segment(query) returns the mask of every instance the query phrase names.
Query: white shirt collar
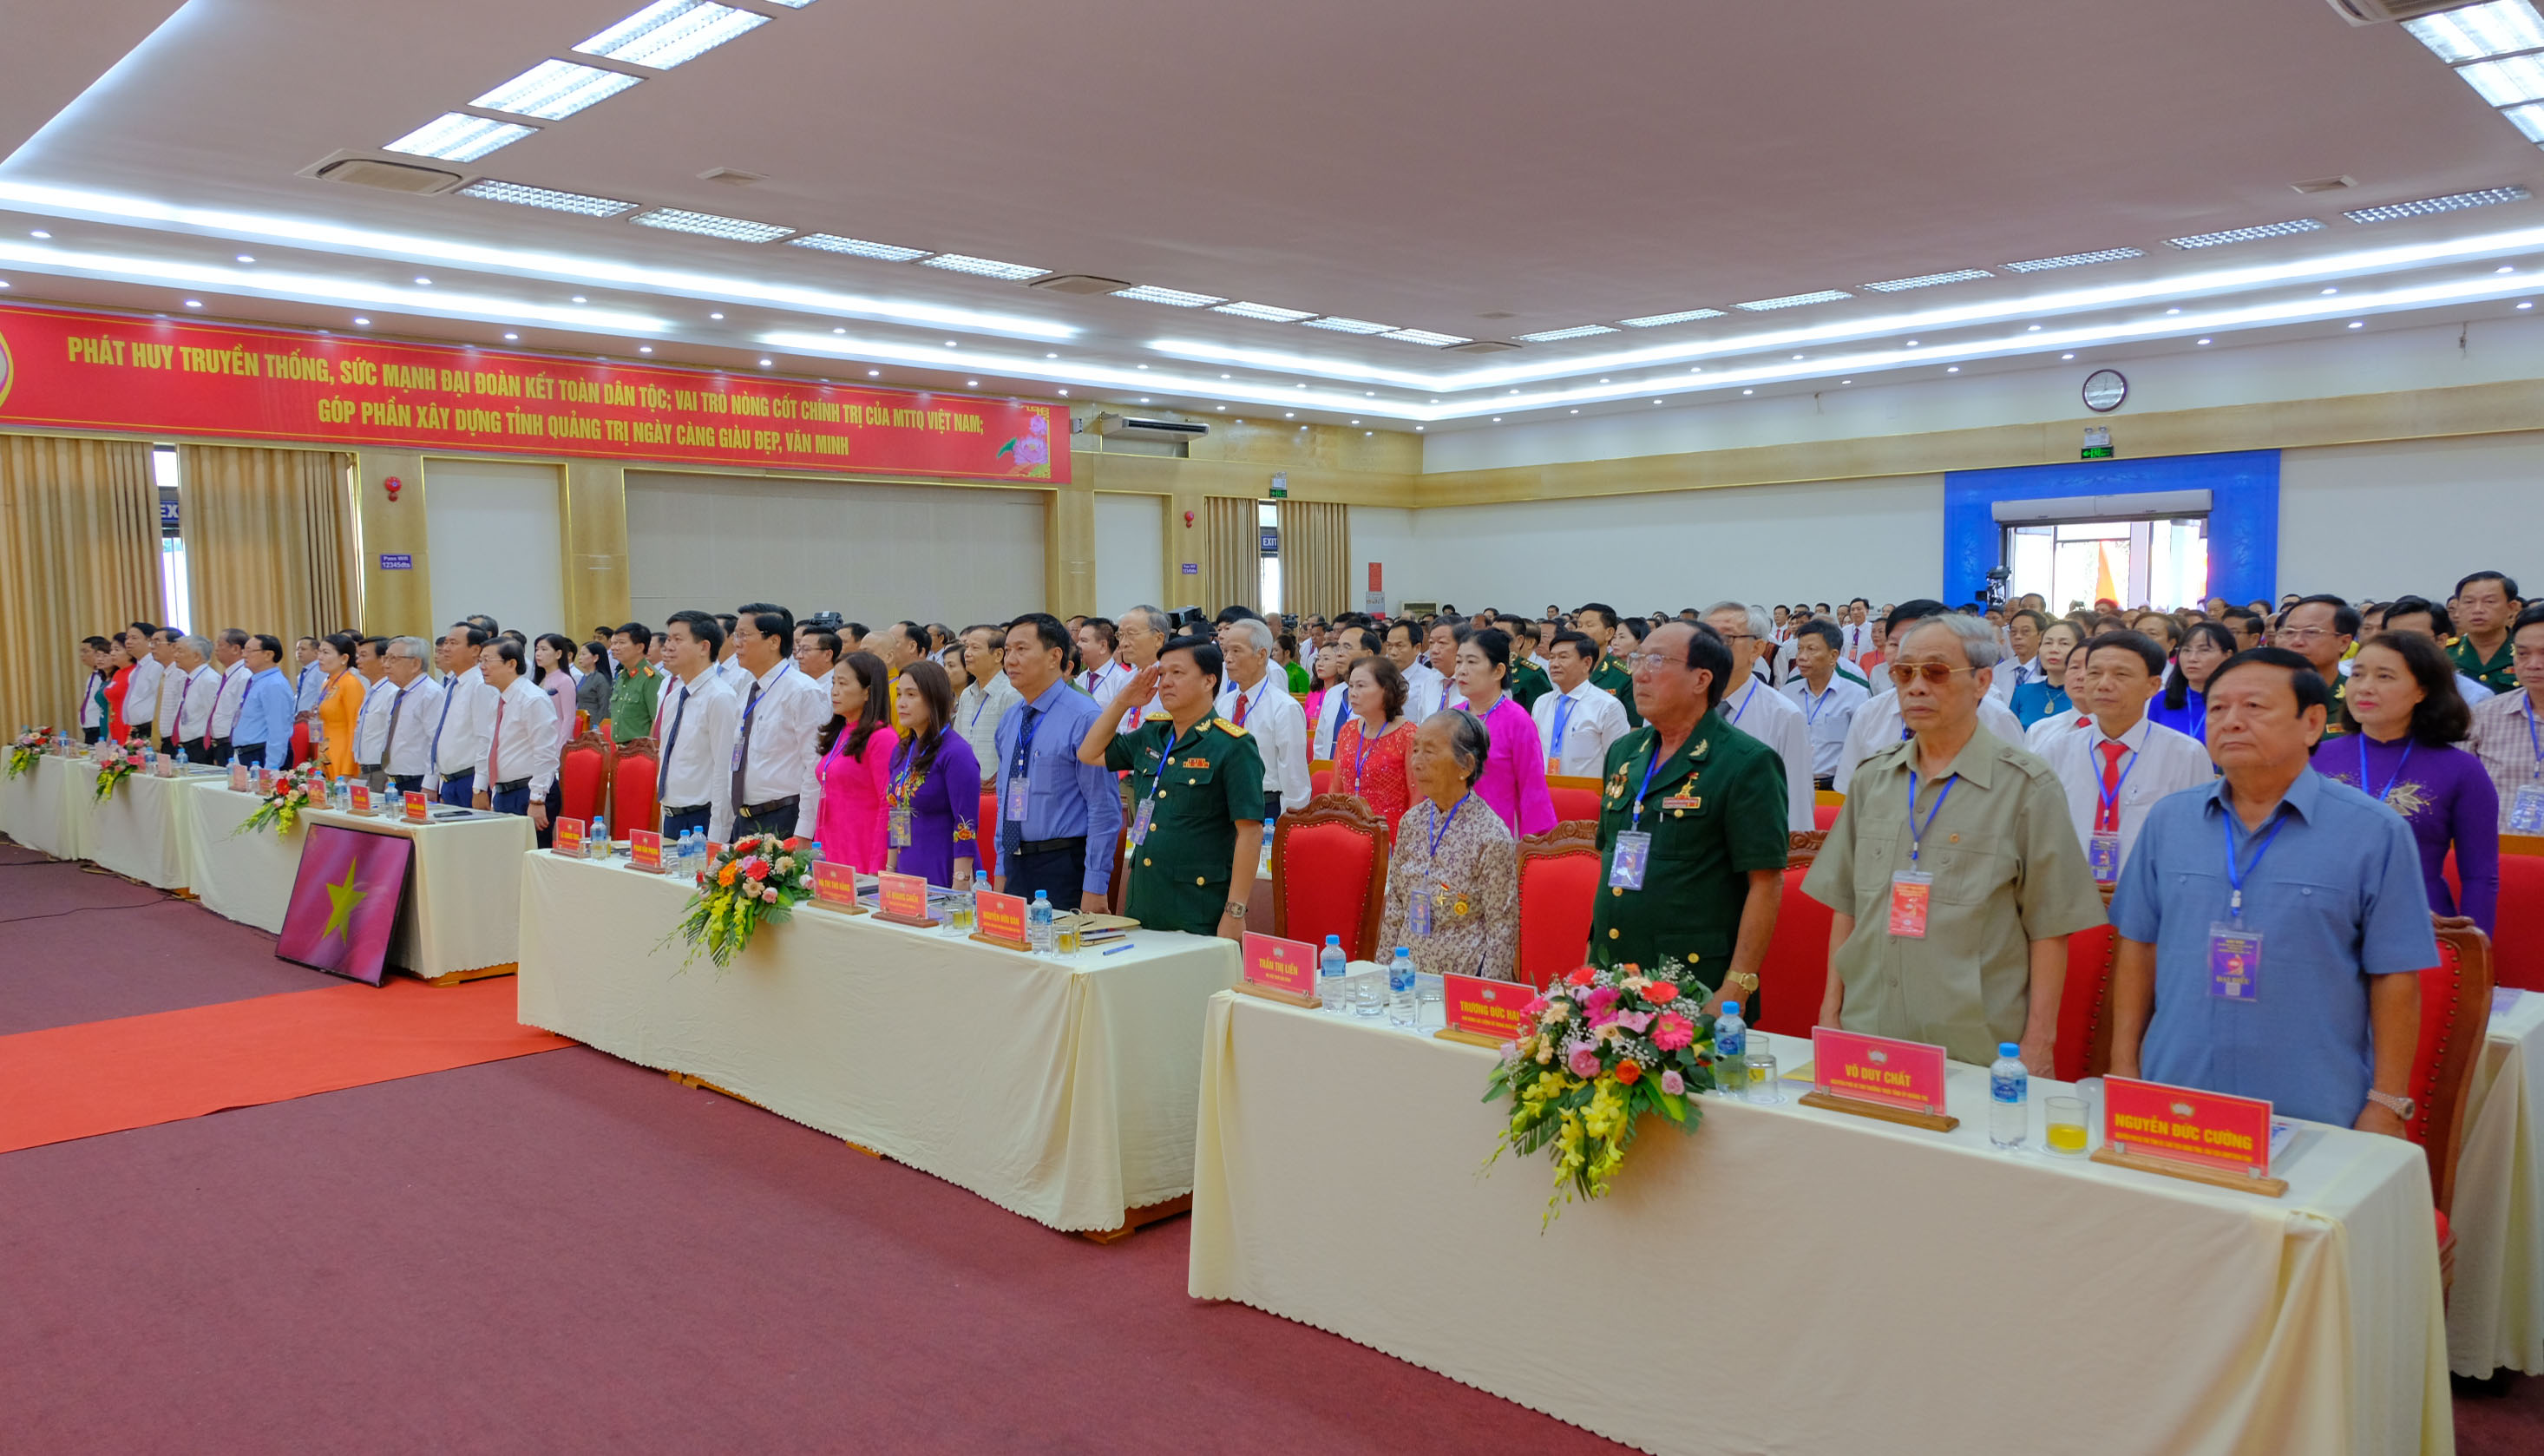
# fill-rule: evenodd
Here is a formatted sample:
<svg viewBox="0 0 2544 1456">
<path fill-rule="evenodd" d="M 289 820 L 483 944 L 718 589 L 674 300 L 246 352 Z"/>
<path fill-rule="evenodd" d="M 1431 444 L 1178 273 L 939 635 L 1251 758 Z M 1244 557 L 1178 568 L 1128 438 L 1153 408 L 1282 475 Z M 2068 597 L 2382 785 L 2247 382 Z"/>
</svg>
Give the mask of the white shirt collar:
<svg viewBox="0 0 2544 1456">
<path fill-rule="evenodd" d="M 2153 723 L 2150 717 L 2142 714 L 2134 725 L 2115 740 L 2107 738 L 2102 731 L 2098 721 L 2094 726 L 2093 740 L 2097 746 L 2105 742 L 2119 742 L 2132 752 L 2143 749 Z"/>
</svg>

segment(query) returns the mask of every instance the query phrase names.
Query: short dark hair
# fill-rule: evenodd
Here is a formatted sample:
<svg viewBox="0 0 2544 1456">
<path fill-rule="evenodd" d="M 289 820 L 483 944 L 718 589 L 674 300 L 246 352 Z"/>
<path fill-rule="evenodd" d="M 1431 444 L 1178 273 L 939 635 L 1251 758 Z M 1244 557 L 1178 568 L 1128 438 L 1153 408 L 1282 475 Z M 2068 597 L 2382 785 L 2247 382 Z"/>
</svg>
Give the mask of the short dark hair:
<svg viewBox="0 0 2544 1456">
<path fill-rule="evenodd" d="M 2083 643 L 2088 663 L 2096 651 L 2106 648 L 2116 648 L 2136 654 L 2145 665 L 2151 678 L 2160 678 L 2165 671 L 2169 657 L 2163 647 L 2146 634 L 2130 629 L 2117 629 L 2101 632 Z"/>
<path fill-rule="evenodd" d="M 759 634 L 776 638 L 791 645 L 791 620 L 782 609 L 746 612 L 742 619 L 747 619 Z"/>
<path fill-rule="evenodd" d="M 1944 603 L 1932 599 L 1913 599 L 1895 606 L 1884 619 L 1884 633 L 1885 637 L 1904 624 L 1932 616 L 1944 615 L 1948 610 Z M 1850 606 L 1860 603 L 1869 606 L 1862 597 L 1850 601 Z"/>
<path fill-rule="evenodd" d="M 1171 639 L 1160 649 L 1159 660 L 1176 651 L 1189 652 L 1197 670 L 1212 680 L 1214 697 L 1225 683 L 1223 654 L 1213 639 L 1197 635 L 1186 635 Z M 1035 613 L 1028 616 L 1040 616 L 1050 621 L 1055 629 L 1060 625 L 1046 613 Z M 1023 624 L 1029 618 L 1018 618 L 1018 624 Z"/>
<path fill-rule="evenodd" d="M 221 644 L 244 649 L 251 637 L 245 630 L 233 627 L 220 631 L 217 639 Z"/>
<path fill-rule="evenodd" d="M 489 640 L 500 634 L 501 629 L 497 619 L 483 612 L 466 615 L 463 620 L 484 630 L 488 635 Z"/>
<path fill-rule="evenodd" d="M 1117 645 L 1117 627 L 1113 620 L 1100 616 L 1088 616 L 1080 622 L 1079 630 L 1093 630 L 1110 653 Z"/>
<path fill-rule="evenodd" d="M 1053 614 L 1046 611 L 1024 613 L 1010 620 L 1004 630 L 1009 634 L 1019 627 L 1029 627 L 1033 629 L 1044 650 L 1062 652 L 1065 656 L 1072 648 L 1071 635 L 1065 625 Z"/>
<path fill-rule="evenodd" d="M 773 632 L 763 625 L 759 629 L 764 633 L 784 638 L 791 644 L 794 633 L 794 617 L 791 609 L 777 604 L 762 602 L 743 604 L 737 610 L 738 614 L 753 615 L 762 618 L 773 615 L 779 618 L 781 625 Z"/>
<path fill-rule="evenodd" d="M 2301 597 L 2281 611 L 2281 620 L 2297 607 L 2308 605 L 2324 605 L 2333 608 L 2335 629 L 2339 635 L 2355 636 L 2360 623 L 2360 612 L 2345 600 L 2332 594 L 2317 594 Z"/>
<path fill-rule="evenodd" d="M 1401 715 L 1408 695 L 1408 688 L 1401 672 L 1391 660 L 1382 655 L 1372 654 L 1354 660 L 1346 669 L 1345 682 L 1348 683 L 1350 675 L 1365 666 L 1371 668 L 1374 683 L 1382 692 L 1385 706 L 1383 718 L 1391 723 Z"/>
<path fill-rule="evenodd" d="M 379 636 L 365 636 L 359 640 L 358 646 L 369 648 L 375 658 L 385 660 L 389 638 Z"/>
<path fill-rule="evenodd" d="M 463 619 L 452 623 L 449 630 L 464 633 L 464 639 L 472 650 L 480 648 L 493 639 L 493 632 L 478 626 L 472 621 Z M 447 632 L 443 636 L 446 641 Z"/>
<path fill-rule="evenodd" d="M 852 638 L 860 642 L 869 635 L 869 628 L 861 622 L 851 620 L 840 622 L 838 629 L 843 638 Z"/>
<path fill-rule="evenodd" d="M 273 634 L 255 634 L 251 639 L 252 644 L 262 648 L 278 661 L 284 655 L 284 649 L 278 637 Z M 106 645 L 102 639 L 94 639 L 101 648 Z"/>
<path fill-rule="evenodd" d="M 843 650 L 843 642 L 838 634 L 824 628 L 812 627 L 800 631 L 797 640 L 799 648 L 807 641 L 833 658 L 835 663 L 840 657 Z"/>
<path fill-rule="evenodd" d="M 1844 647 L 1844 636 L 1839 627 L 1822 617 L 1813 616 L 1800 624 L 1796 631 L 1796 641 L 1801 636 L 1810 636 L 1818 638 L 1833 652 L 1842 652 Z"/>
<path fill-rule="evenodd" d="M 2460 598 L 2469 585 L 2489 580 L 2501 582 L 2505 597 L 2512 601 L 2521 601 L 2518 587 L 2513 579 L 2496 570 L 2481 570 L 2467 575 L 2456 584 L 2454 595 Z"/>
<path fill-rule="evenodd" d="M 1571 647 L 1584 662 L 1595 663 L 1598 653 L 1597 645 L 1586 633 L 1570 629 L 1558 630 L 1548 645 L 1549 652 L 1557 647 Z"/>
<path fill-rule="evenodd" d="M 1261 613 L 1249 607 L 1239 605 L 1232 605 L 1223 608 L 1216 616 L 1215 623 L 1223 626 L 1234 621 L 1249 618 L 1262 619 Z"/>
<path fill-rule="evenodd" d="M 2009 627 L 2016 618 L 2029 619 L 2037 631 L 2045 630 L 2052 619 L 2045 613 L 2037 609 L 2025 607 L 2018 609 L 2008 614 L 2007 621 Z"/>
<path fill-rule="evenodd" d="M 1488 665 L 1500 671 L 1502 686 L 1507 688 L 1510 681 L 1511 635 L 1498 627 L 1459 629 L 1458 639 L 1461 645 L 1474 645 L 1486 657 Z"/>
<path fill-rule="evenodd" d="M 640 622 L 629 621 L 611 630 L 610 636 L 624 635 L 629 638 L 633 646 L 642 651 L 650 648 L 654 634 L 648 626 Z"/>
<path fill-rule="evenodd" d="M 1596 612 L 1601 620 L 1601 624 L 1613 630 L 1619 625 L 1620 618 L 1614 607 L 1604 603 L 1593 602 L 1584 605 L 1576 610 L 1576 616 Z"/>
<path fill-rule="evenodd" d="M 350 662 L 355 656 L 359 639 L 350 632 L 338 632 L 329 634 L 321 640 L 323 645 L 333 650 L 341 657 Z"/>
<path fill-rule="evenodd" d="M 2509 632 L 2512 642 L 2517 632 L 2531 625 L 2544 624 L 2544 603 L 2524 607 L 2513 620 Z"/>
<path fill-rule="evenodd" d="M 711 655 L 720 654 L 726 637 L 726 632 L 718 617 L 701 609 L 682 609 L 671 613 L 667 620 L 666 635 L 671 624 L 676 623 L 688 626 L 693 639 L 704 642 L 708 647 Z"/>
<path fill-rule="evenodd" d="M 2299 713 L 2316 706 L 2329 707 L 2331 700 L 2330 688 L 2308 660 L 2291 650 L 2269 646 L 2261 646 L 2241 651 L 2220 664 L 2208 681 L 2206 695 L 2212 700 L 2216 694 L 2217 684 L 2230 673 L 2246 667 L 2270 667 L 2287 671 Z"/>
<path fill-rule="evenodd" d="M 1409 643 L 1418 646 L 1426 634 L 1421 624 L 1413 618 L 1399 617 L 1388 623 L 1382 634 L 1382 646 L 1386 638 L 1391 638 L 1396 630 L 1404 630 L 1407 634 Z"/>
<path fill-rule="evenodd" d="M 2422 700 L 2414 706 L 2408 730 L 2411 739 L 2423 745 L 2440 749 L 2461 742 L 2471 734 L 2471 711 L 2457 687 L 2455 662 L 2431 637 L 2417 633 L 2379 633 L 2362 646 L 2386 648 L 2400 656 L 2423 692 Z M 2345 701 L 2344 716 L 2348 717 Z"/>
<path fill-rule="evenodd" d="M 2444 608 L 2420 596 L 2408 595 L 2394 600 L 2380 609 L 2380 627 L 2390 623 L 2392 616 L 2421 613 L 2430 616 L 2432 635 L 2438 637 L 2453 635 L 2454 627 L 2451 618 Z"/>
<path fill-rule="evenodd" d="M 146 636 L 155 635 L 159 630 L 156 624 L 142 620 L 136 620 L 126 624 L 129 630 L 139 631 Z"/>
<path fill-rule="evenodd" d="M 739 618 L 735 613 L 727 612 L 713 613 L 716 620 L 723 629 L 728 638 L 739 624 Z"/>
</svg>

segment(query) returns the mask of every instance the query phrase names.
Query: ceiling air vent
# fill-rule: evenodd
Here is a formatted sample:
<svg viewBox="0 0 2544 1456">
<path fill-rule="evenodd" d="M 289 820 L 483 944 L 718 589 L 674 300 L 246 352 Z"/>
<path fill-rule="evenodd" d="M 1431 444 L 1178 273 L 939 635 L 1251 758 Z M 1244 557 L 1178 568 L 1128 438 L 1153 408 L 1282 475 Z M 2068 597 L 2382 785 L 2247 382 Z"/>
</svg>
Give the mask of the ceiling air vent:
<svg viewBox="0 0 2544 1456">
<path fill-rule="evenodd" d="M 2464 8 L 2470 0 L 2327 0 L 2353 27 L 2409 20 L 2449 10 Z"/>
<path fill-rule="evenodd" d="M 1097 415 L 1093 423 L 1094 433 L 1109 438 L 1186 442 L 1204 437 L 1210 432 L 1207 424 L 1125 416 L 1106 413 Z"/>
<path fill-rule="evenodd" d="M 432 168 L 359 157 L 351 157 L 325 162 L 303 174 L 325 180 L 412 195 L 428 195 L 445 193 L 459 186 L 464 179 L 459 174 Z"/>
<path fill-rule="evenodd" d="M 1130 283 L 1084 275 L 1057 275 L 1029 283 L 1026 286 L 1072 294 L 1092 295 L 1110 294 L 1131 286 Z"/>
<path fill-rule="evenodd" d="M 1442 352 L 1476 354 L 1499 352 L 1515 349 L 1521 346 L 1510 342 L 1489 340 L 1478 340 L 1457 345 L 1449 346 Z"/>
<path fill-rule="evenodd" d="M 2291 184 L 2292 190 L 2302 195 L 2317 195 L 2349 189 L 2356 186 L 2355 178 L 2345 175 L 2299 182 Z"/>
<path fill-rule="evenodd" d="M 736 187 L 748 187 L 767 180 L 766 175 L 728 167 L 715 167 L 697 174 L 700 180 Z"/>
</svg>

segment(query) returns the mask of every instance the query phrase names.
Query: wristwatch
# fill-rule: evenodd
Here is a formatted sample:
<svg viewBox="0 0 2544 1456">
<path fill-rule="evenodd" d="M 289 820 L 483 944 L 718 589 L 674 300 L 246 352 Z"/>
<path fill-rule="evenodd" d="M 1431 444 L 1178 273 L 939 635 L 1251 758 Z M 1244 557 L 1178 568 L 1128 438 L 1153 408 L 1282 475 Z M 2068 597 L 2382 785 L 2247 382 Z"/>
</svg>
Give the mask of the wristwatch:
<svg viewBox="0 0 2544 1456">
<path fill-rule="evenodd" d="M 2417 1110 L 2417 1102 L 2413 1097 L 2389 1093 L 2371 1089 L 2367 1094 L 2370 1100 L 2389 1109 L 2406 1122 L 2412 1120 Z"/>
<path fill-rule="evenodd" d="M 1228 916 L 1241 920 L 1247 915 L 1248 904 L 1241 902 L 1230 902 L 1223 908 Z"/>
<path fill-rule="evenodd" d="M 1726 975 L 1725 980 L 1727 984 L 1737 987 L 1743 994 L 1757 990 L 1760 980 L 1756 973 L 1748 972 L 1733 972 Z"/>
</svg>

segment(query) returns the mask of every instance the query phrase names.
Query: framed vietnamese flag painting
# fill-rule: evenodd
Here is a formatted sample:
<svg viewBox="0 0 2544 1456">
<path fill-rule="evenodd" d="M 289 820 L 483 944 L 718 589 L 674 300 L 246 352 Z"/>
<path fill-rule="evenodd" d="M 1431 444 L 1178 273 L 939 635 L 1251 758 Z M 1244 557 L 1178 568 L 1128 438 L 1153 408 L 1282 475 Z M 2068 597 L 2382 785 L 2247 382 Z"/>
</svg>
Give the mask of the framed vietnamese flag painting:
<svg viewBox="0 0 2544 1456">
<path fill-rule="evenodd" d="M 277 949 L 278 958 L 375 986 L 381 984 L 412 850 L 412 841 L 398 836 L 365 833 L 337 826 L 309 825 Z"/>
</svg>

